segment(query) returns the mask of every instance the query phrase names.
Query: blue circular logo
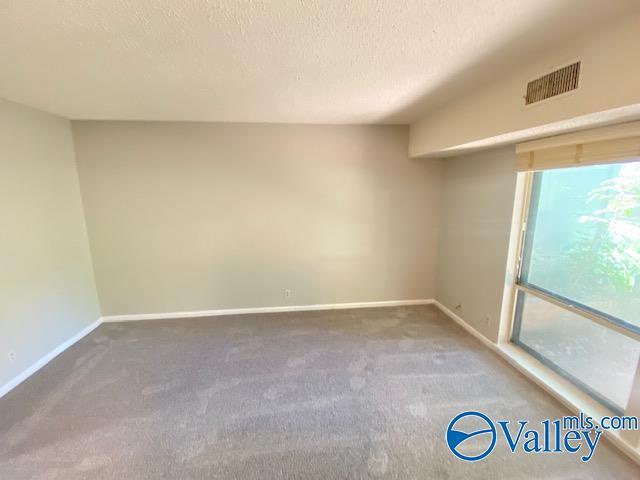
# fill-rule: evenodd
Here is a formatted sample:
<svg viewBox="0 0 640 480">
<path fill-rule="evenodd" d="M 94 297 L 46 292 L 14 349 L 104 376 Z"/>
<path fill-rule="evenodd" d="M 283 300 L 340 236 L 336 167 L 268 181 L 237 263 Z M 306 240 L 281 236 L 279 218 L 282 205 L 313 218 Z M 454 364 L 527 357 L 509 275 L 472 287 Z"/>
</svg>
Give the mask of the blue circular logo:
<svg viewBox="0 0 640 480">
<path fill-rule="evenodd" d="M 459 414 L 453 418 L 448 427 L 446 433 L 446 440 L 450 450 L 459 458 L 466 461 L 475 461 L 483 459 L 491 453 L 495 446 L 497 436 L 495 426 L 489 417 L 482 413 L 474 411 L 467 411 Z M 464 445 L 461 445 L 471 438 L 476 438 L 487 434 L 491 439 L 488 447 L 482 453 L 475 455 L 466 455 L 457 450 Z M 469 432 L 455 429 L 456 424 L 465 419 L 470 419 L 472 421 L 464 423 L 480 424 L 480 428 L 475 428 Z"/>
</svg>

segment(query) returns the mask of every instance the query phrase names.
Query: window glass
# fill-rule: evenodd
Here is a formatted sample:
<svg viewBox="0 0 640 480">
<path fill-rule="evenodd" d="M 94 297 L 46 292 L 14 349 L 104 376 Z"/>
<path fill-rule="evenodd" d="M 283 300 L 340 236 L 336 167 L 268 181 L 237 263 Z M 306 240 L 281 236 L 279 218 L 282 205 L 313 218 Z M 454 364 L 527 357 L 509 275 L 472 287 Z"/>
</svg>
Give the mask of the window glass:
<svg viewBox="0 0 640 480">
<path fill-rule="evenodd" d="M 519 334 L 516 342 L 556 370 L 589 391 L 593 395 L 621 411 L 626 407 L 632 386 L 635 372 L 640 356 L 640 342 L 532 295 L 519 292 L 519 311 L 520 309 Z"/>
<path fill-rule="evenodd" d="M 640 162 L 551 170 L 535 173 L 521 281 L 599 311 L 640 328 Z"/>
</svg>

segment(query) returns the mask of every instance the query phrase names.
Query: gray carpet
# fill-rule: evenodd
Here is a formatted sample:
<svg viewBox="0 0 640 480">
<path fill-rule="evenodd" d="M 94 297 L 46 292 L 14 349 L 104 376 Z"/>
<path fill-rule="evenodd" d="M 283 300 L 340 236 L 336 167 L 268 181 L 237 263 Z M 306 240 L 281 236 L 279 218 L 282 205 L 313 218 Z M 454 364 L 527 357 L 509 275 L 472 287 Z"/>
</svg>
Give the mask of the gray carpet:
<svg viewBox="0 0 640 480">
<path fill-rule="evenodd" d="M 612 479 L 640 478 L 637 467 L 607 444 L 601 442 L 592 461 L 583 465 L 575 455 L 543 455 L 511 454 L 502 443 L 484 460 L 470 464 L 454 457 L 445 445 L 445 430 L 452 416 L 466 409 L 476 409 L 495 417 L 537 420 L 569 414 L 562 407 L 431 306 L 236 316 L 102 325 L 0 401 L 0 480 L 40 479 L 269 479 L 273 478 L 330 479 L 384 478 L 393 479 L 575 478 Z"/>
</svg>

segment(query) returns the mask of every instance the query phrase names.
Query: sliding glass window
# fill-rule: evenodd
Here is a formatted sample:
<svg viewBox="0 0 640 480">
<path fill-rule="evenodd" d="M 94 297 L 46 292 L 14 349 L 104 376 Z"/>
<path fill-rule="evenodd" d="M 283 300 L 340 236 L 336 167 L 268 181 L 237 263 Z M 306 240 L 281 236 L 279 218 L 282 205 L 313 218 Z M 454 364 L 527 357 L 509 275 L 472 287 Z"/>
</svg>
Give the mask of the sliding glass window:
<svg viewBox="0 0 640 480">
<path fill-rule="evenodd" d="M 529 182 L 528 204 L 516 284 L 517 297 L 512 341 L 617 413 L 626 410 L 640 356 L 640 157 L 634 162 L 545 170 L 527 174 Z"/>
</svg>

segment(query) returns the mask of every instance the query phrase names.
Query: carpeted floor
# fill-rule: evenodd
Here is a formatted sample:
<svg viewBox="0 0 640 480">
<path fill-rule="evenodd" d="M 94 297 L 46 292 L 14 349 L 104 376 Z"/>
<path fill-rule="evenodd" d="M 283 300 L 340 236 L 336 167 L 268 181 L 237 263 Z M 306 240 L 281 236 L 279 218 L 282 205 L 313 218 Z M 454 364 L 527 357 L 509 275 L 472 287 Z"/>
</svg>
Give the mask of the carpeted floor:
<svg viewBox="0 0 640 480">
<path fill-rule="evenodd" d="M 105 324 L 0 400 L 0 480 L 45 479 L 251 479 L 292 478 L 324 480 L 370 478 L 406 479 L 565 478 L 621 479 L 640 478 L 640 469 L 605 443 L 600 443 L 592 460 L 585 465 L 573 454 L 511 454 L 503 441 L 485 460 L 469 464 L 454 457 L 445 444 L 445 429 L 453 416 L 466 409 L 480 410 L 493 418 L 541 420 L 569 414 L 559 404 L 539 390 L 432 306 L 233 316 L 177 320 Z"/>
</svg>

